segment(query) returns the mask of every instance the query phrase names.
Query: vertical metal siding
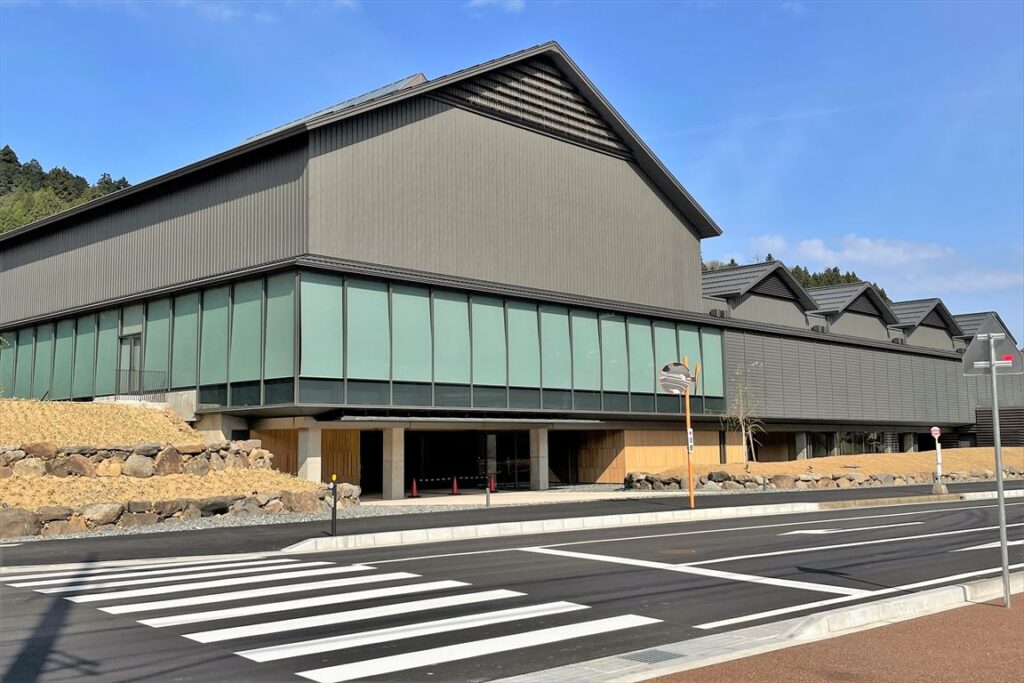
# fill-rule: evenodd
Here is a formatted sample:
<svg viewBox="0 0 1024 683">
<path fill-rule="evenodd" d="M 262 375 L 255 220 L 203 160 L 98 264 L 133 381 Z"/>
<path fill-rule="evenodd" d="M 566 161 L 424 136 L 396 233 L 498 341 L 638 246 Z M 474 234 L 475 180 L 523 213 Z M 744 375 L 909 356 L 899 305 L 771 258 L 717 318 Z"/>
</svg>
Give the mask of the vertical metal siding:
<svg viewBox="0 0 1024 683">
<path fill-rule="evenodd" d="M 417 98 L 316 130 L 311 135 L 309 169 L 310 207 L 310 253 L 333 257 L 612 300 L 701 311 L 699 240 L 633 163 L 426 98 Z"/>
<path fill-rule="evenodd" d="M 68 220 L 68 226 L 15 241 L 0 251 L 0 319 L 11 321 L 128 296 L 205 277 L 215 276 L 302 253 L 306 221 L 305 148 L 301 147 L 238 161 L 233 170 L 192 178 L 187 185 L 175 183 L 146 195 L 128 199 L 115 209 L 85 220 Z"/>
<path fill-rule="evenodd" d="M 806 315 L 797 301 L 754 294 L 749 294 L 732 302 L 731 311 L 732 317 L 739 319 L 760 322 L 785 325 L 805 329 L 809 328 Z"/>
<path fill-rule="evenodd" d="M 802 391 L 802 385 L 800 369 L 799 347 L 797 341 L 791 338 L 781 338 L 780 343 L 780 349 L 784 395 L 783 399 L 785 408 L 784 415 L 788 418 L 797 418 L 802 415 L 800 398 Z"/>
</svg>

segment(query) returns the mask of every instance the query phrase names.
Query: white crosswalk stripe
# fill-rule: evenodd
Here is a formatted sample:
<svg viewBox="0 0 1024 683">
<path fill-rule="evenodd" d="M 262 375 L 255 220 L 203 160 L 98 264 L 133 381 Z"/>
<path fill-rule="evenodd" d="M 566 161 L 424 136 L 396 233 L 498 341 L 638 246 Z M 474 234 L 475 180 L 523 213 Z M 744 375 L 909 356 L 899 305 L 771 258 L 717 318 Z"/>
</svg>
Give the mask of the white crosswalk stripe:
<svg viewBox="0 0 1024 683">
<path fill-rule="evenodd" d="M 0 578 L 7 585 L 78 603 L 108 603 L 96 606 L 102 612 L 119 615 L 146 614 L 138 623 L 153 628 L 169 628 L 229 621 L 220 627 L 178 634 L 200 645 L 231 640 L 237 656 L 259 663 L 312 657 L 294 665 L 298 675 L 317 682 L 344 681 L 388 674 L 654 624 L 660 620 L 630 614 L 565 624 L 566 618 L 591 607 L 563 600 L 528 604 L 528 594 L 508 589 L 468 590 L 469 582 L 449 579 L 428 580 L 416 573 L 382 571 L 374 566 L 249 555 L 234 561 L 227 557 L 193 562 L 171 562 L 29 573 Z M 431 637 L 451 633 L 463 641 L 442 647 L 421 648 Z M 359 648 L 390 643 L 390 656 L 366 657 Z M 473 640 L 474 632 L 508 624 L 506 635 Z M 490 604 L 500 601 L 515 601 L 500 610 Z M 236 603 L 225 607 L 209 608 L 219 603 Z M 353 630 L 353 625 L 368 621 L 365 627 Z M 352 603 L 351 609 L 329 609 Z M 298 597 L 276 600 L 272 597 L 293 595 Z M 190 607 L 201 610 L 175 614 Z"/>
</svg>

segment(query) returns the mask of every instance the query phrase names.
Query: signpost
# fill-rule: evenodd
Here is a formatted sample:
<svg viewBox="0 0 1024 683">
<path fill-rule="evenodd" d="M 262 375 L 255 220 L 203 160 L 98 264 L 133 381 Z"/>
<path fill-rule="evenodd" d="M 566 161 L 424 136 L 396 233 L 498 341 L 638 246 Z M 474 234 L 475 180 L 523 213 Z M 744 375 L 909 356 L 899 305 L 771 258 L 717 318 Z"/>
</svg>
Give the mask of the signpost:
<svg viewBox="0 0 1024 683">
<path fill-rule="evenodd" d="M 1019 349 L 1008 339 L 1006 334 L 994 318 L 991 317 L 981 324 L 963 356 L 963 371 L 965 375 L 989 375 L 991 379 L 993 434 L 997 488 L 999 530 L 1002 566 L 1002 577 L 1005 608 L 1011 605 L 1004 488 L 998 401 L 998 375 L 1024 374 L 1024 357 Z"/>
<path fill-rule="evenodd" d="M 932 492 L 934 494 L 948 494 L 948 487 L 942 483 L 942 456 L 941 445 L 939 438 L 941 435 L 941 429 L 937 426 L 933 426 L 930 430 L 930 434 L 935 439 L 936 455 L 936 469 L 935 480 Z"/>
<path fill-rule="evenodd" d="M 690 399 L 689 386 L 695 382 L 700 370 L 699 362 L 691 375 L 688 365 L 688 357 L 684 357 L 682 363 L 670 363 L 664 366 L 659 373 L 659 385 L 665 392 L 676 395 L 683 394 L 685 407 L 687 468 L 688 473 L 687 480 L 688 484 L 690 508 L 695 509 L 695 491 L 692 460 L 692 454 L 694 450 L 694 443 L 693 430 L 691 424 Z"/>
</svg>

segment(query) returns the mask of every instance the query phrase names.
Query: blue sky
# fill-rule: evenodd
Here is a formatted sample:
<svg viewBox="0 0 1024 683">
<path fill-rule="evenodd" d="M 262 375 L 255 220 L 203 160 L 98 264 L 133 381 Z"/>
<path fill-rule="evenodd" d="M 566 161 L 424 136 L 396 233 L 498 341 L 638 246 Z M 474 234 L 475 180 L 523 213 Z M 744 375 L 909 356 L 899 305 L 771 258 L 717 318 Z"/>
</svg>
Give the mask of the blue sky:
<svg viewBox="0 0 1024 683">
<path fill-rule="evenodd" d="M 770 253 L 790 264 L 837 265 L 880 283 L 895 300 L 940 295 L 955 313 L 997 308 L 1019 340 L 1024 340 L 1024 4 L 1018 2 L 904 3 L 724 2 L 653 3 L 511 2 L 68 2 L 0 1 L 0 141 L 46 166 L 63 165 L 94 180 L 103 171 L 137 182 L 225 149 L 254 134 L 419 70 L 432 77 L 555 38 L 726 232 L 704 243 L 705 258 L 749 260 Z"/>
</svg>

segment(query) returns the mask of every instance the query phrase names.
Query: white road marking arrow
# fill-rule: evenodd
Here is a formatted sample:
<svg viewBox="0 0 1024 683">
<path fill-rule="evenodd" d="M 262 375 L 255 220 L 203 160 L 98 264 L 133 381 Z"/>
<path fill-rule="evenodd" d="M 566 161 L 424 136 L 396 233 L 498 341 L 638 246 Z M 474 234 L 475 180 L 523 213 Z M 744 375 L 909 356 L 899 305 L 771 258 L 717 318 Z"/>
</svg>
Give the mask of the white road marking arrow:
<svg viewBox="0 0 1024 683">
<path fill-rule="evenodd" d="M 1001 547 L 999 541 L 988 543 L 974 546 L 956 549 L 949 552 L 959 552 L 995 548 Z M 1010 546 L 1020 545 L 1024 544 L 1024 540 L 1015 540 L 1013 541 L 1008 541 L 1007 545 Z"/>
<path fill-rule="evenodd" d="M 824 535 L 840 533 L 881 529 L 909 526 L 923 524 L 924 522 L 918 521 L 916 522 L 911 522 L 895 524 L 875 526 L 848 528 L 812 529 L 808 530 L 797 530 L 778 534 L 779 536 L 790 535 Z"/>
</svg>

